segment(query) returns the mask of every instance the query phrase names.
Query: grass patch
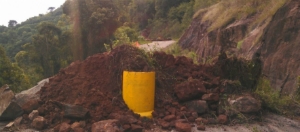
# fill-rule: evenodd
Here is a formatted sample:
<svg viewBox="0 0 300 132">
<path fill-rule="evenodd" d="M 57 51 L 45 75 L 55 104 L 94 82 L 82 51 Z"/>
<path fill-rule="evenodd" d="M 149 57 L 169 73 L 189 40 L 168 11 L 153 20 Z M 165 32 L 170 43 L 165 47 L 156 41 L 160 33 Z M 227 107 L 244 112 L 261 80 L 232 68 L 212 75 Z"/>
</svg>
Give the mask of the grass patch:
<svg viewBox="0 0 300 132">
<path fill-rule="evenodd" d="M 208 21 L 212 23 L 208 30 L 209 32 L 214 30 L 228 25 L 232 21 L 248 17 L 250 15 L 258 14 L 258 15 L 257 19 L 250 25 L 255 26 L 272 17 L 280 7 L 281 7 L 289 0 L 236 0 L 222 0 L 222 1 L 216 4 L 205 9 L 201 9 L 195 13 L 194 18 L 199 17 L 200 14 L 204 13 L 202 20 L 203 21 Z"/>
<path fill-rule="evenodd" d="M 289 96 L 285 95 L 281 95 L 279 91 L 278 90 L 274 90 L 271 86 L 269 80 L 268 80 L 265 78 L 260 78 L 257 88 L 255 92 L 257 94 L 260 96 L 263 102 L 263 107 L 264 107 L 274 112 L 282 114 L 287 114 L 294 113 L 289 108 L 290 105 L 296 101 Z"/>
<path fill-rule="evenodd" d="M 242 40 L 238 42 L 237 45 L 237 49 L 241 49 L 242 43 L 243 45 L 243 40 Z"/>
</svg>

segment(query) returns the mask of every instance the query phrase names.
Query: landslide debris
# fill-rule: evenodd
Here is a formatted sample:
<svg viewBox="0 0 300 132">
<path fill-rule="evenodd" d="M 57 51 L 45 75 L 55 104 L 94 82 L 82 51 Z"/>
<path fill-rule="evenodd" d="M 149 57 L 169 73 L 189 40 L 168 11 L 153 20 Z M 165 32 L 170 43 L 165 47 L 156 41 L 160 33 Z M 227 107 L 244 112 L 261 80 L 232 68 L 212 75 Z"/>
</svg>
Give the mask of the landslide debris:
<svg viewBox="0 0 300 132">
<path fill-rule="evenodd" d="M 39 116 L 41 116 L 46 120 L 43 125 L 43 129 L 52 128 L 57 131 L 64 129 L 66 125 L 80 126 L 81 129 L 89 130 L 103 129 L 98 121 L 110 121 L 111 118 L 118 121 L 114 123 L 120 131 L 131 131 L 143 129 L 150 129 L 157 125 L 164 129 L 172 130 L 170 129 L 185 130 L 191 128 L 189 123 L 208 124 L 213 124 L 218 123 L 218 119 L 213 117 L 219 114 L 222 119 L 220 123 L 225 124 L 227 121 L 225 111 L 220 111 L 218 107 L 221 92 L 225 90 L 220 87 L 220 73 L 216 66 L 212 65 L 195 65 L 191 59 L 181 56 L 177 57 L 161 52 L 147 53 L 135 47 L 127 45 L 122 45 L 109 52 L 94 55 L 81 62 L 79 61 L 74 62 L 68 67 L 63 69 L 56 75 L 50 78 L 48 83 L 40 90 L 41 105 L 38 109 Z M 140 117 L 128 109 L 122 98 L 122 73 L 124 70 L 133 71 L 156 71 L 156 77 L 155 109 L 153 113 L 153 119 L 148 119 Z M 23 117 L 25 123 L 30 123 L 28 115 L 24 114 Z M 83 122 L 81 126 L 78 122 Z"/>
</svg>

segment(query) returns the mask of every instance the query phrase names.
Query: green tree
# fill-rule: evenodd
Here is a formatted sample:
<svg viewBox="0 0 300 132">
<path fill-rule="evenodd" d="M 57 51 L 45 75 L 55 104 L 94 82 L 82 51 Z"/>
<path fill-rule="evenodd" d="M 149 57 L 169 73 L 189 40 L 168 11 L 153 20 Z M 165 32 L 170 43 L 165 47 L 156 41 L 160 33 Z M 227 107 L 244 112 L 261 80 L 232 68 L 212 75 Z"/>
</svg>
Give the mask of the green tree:
<svg viewBox="0 0 300 132">
<path fill-rule="evenodd" d="M 3 47 L 0 46 L 0 76 L 0 86 L 2 86 L 7 83 L 14 92 L 18 92 L 25 89 L 29 88 L 29 82 L 28 78 L 18 66 L 14 64 L 12 64 L 6 55 L 6 54 Z"/>
<path fill-rule="evenodd" d="M 8 27 L 13 27 L 17 25 L 17 21 L 15 20 L 10 20 L 8 23 Z"/>
</svg>

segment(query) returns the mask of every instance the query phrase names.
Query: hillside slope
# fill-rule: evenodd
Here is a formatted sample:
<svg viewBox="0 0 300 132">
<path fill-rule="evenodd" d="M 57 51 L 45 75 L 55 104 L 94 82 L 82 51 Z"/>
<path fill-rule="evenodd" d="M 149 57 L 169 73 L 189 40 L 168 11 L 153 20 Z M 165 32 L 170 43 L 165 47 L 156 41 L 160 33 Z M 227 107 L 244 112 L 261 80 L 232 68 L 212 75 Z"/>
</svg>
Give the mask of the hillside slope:
<svg viewBox="0 0 300 132">
<path fill-rule="evenodd" d="M 298 33 L 299 31 L 299 10 L 300 1 L 294 0 L 289 1 L 281 0 L 270 0 L 259 2 L 255 0 L 251 0 L 251 2 L 237 1 L 241 3 L 232 3 L 223 1 L 204 10 L 199 11 L 195 14 L 194 19 L 190 26 L 179 41 L 179 45 L 184 48 L 192 49 L 196 49 L 196 53 L 200 56 L 200 61 L 208 61 L 220 54 L 221 52 L 225 52 L 229 55 L 245 58 L 249 60 L 253 58 L 254 55 L 262 55 L 260 56 L 264 63 L 262 74 L 266 76 L 270 81 L 272 86 L 283 93 L 293 93 L 297 87 L 297 78 L 300 74 L 299 62 L 296 61 L 300 59 L 299 53 L 300 47 L 299 41 L 300 37 Z M 263 4 L 265 4 L 266 8 L 262 8 Z M 258 9 L 255 11 L 250 11 L 253 9 Z M 229 10 L 228 6 L 232 7 Z"/>
</svg>

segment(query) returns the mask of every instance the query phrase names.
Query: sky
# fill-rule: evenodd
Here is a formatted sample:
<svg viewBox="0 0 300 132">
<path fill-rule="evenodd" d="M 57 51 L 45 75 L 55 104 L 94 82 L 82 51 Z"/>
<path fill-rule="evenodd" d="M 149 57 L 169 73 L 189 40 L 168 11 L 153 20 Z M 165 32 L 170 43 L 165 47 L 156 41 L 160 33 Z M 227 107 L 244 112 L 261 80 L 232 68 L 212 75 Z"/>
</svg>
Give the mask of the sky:
<svg viewBox="0 0 300 132">
<path fill-rule="evenodd" d="M 54 7 L 57 8 L 61 6 L 65 1 L 66 0 L 0 0 L 0 25 L 2 25 L 7 26 L 10 19 L 11 20 L 15 20 L 19 23 L 20 23 L 27 20 L 27 19 L 32 17 L 37 16 L 40 14 L 45 14 L 48 12 L 48 8 L 50 7 Z"/>
</svg>

